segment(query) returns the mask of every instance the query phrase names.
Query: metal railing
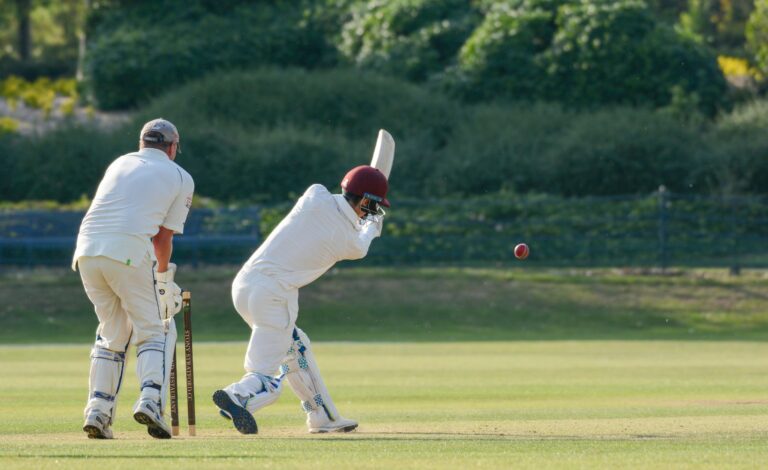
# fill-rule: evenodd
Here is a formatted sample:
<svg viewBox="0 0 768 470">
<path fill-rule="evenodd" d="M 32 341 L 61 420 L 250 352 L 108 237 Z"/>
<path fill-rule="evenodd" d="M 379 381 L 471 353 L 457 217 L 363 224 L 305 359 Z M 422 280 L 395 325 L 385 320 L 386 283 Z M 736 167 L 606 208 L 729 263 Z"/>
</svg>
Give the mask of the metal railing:
<svg viewBox="0 0 768 470">
<path fill-rule="evenodd" d="M 396 201 L 385 223 L 384 235 L 374 242 L 364 265 L 417 264 L 504 265 L 514 261 L 512 249 L 516 243 L 527 242 L 531 248 L 529 263 L 545 266 L 609 266 L 654 267 L 685 266 L 768 267 L 768 200 L 760 197 L 717 197 L 673 194 L 662 189 L 646 196 L 602 197 L 567 199 L 551 196 L 523 196 L 501 195 L 464 200 L 418 201 Z M 282 205 L 232 209 L 193 209 L 183 235 L 175 240 L 174 260 L 187 264 L 241 264 L 291 206 Z M 69 264 L 82 212 L 42 211 L 0 212 L 0 266 L 60 266 Z"/>
</svg>

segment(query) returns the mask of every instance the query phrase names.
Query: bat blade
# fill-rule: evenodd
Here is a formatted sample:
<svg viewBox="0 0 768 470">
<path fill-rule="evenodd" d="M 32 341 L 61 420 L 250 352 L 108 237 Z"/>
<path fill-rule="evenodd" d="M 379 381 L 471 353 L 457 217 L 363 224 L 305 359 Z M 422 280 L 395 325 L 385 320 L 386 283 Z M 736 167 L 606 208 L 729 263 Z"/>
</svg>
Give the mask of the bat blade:
<svg viewBox="0 0 768 470">
<path fill-rule="evenodd" d="M 395 150 L 395 143 L 393 137 L 385 129 L 380 129 L 370 166 L 379 169 L 388 179 L 392 168 Z"/>
</svg>

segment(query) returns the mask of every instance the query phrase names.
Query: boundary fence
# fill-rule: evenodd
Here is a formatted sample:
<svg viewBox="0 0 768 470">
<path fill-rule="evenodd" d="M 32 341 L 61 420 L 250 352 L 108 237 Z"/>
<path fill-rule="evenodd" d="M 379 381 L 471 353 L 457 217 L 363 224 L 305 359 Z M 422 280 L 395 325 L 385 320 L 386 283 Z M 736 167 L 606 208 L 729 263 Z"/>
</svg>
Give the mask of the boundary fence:
<svg viewBox="0 0 768 470">
<path fill-rule="evenodd" d="M 464 200 L 418 201 L 396 201 L 385 223 L 384 236 L 374 242 L 364 264 L 371 265 L 412 264 L 504 265 L 514 261 L 512 249 L 516 243 L 525 242 L 531 247 L 530 264 L 545 266 L 699 267 L 768 268 L 768 199 L 757 197 L 716 197 L 673 194 L 662 189 L 646 196 L 601 197 L 569 199 L 551 196 L 519 196 L 505 195 Z M 175 238 L 174 259 L 183 264 L 241 264 L 289 209 L 288 205 L 226 209 L 192 209 L 183 236 Z M 68 266 L 83 212 L 53 211 L 0 211 L 0 266 Z"/>
</svg>

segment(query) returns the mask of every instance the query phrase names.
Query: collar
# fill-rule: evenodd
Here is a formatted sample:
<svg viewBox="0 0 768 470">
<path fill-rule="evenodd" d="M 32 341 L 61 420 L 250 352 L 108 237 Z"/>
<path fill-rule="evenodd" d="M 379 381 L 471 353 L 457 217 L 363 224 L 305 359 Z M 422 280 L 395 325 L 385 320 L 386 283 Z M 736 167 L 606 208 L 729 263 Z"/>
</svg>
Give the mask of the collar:
<svg viewBox="0 0 768 470">
<path fill-rule="evenodd" d="M 157 159 L 163 159 L 169 161 L 171 161 L 167 154 L 159 149 L 149 148 L 144 148 L 139 150 L 136 154 L 144 158 Z"/>
<path fill-rule="evenodd" d="M 340 194 L 332 194 L 333 197 L 336 203 L 338 209 L 341 214 L 346 217 L 349 221 L 358 231 L 362 229 L 361 219 L 354 210 L 349 204 L 347 200 Z"/>
</svg>

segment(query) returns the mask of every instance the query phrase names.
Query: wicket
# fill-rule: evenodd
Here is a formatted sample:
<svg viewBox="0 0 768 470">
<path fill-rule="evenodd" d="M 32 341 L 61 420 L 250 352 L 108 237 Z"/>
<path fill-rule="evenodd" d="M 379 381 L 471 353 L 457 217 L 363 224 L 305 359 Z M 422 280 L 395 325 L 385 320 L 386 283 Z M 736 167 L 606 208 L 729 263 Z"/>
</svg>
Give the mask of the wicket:
<svg viewBox="0 0 768 470">
<path fill-rule="evenodd" d="M 191 293 L 185 290 L 182 294 L 182 306 L 184 329 L 185 374 L 186 378 L 187 410 L 188 432 L 189 436 L 196 436 L 195 419 L 194 382 L 193 353 L 192 342 L 191 311 Z M 172 435 L 177 437 L 179 434 L 178 397 L 177 382 L 177 368 L 176 351 L 174 350 L 173 360 L 171 369 L 170 384 L 170 404 Z"/>
</svg>

